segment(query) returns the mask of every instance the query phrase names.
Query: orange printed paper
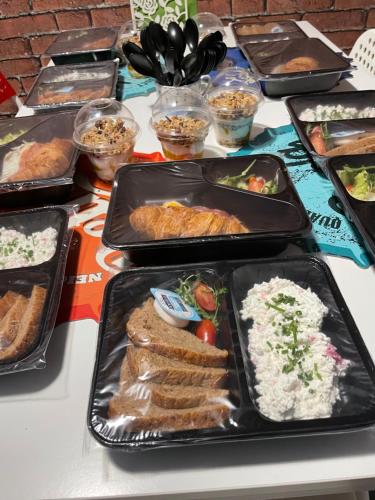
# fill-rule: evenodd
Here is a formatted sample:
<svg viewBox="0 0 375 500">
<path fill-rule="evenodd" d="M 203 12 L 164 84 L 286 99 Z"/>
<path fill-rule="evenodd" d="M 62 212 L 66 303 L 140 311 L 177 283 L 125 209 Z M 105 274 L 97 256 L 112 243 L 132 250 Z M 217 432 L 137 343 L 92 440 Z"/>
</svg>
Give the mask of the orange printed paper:
<svg viewBox="0 0 375 500">
<path fill-rule="evenodd" d="M 114 251 L 102 245 L 101 238 L 111 192 L 111 185 L 100 180 L 91 171 L 85 157 L 81 157 L 79 173 L 77 178 L 75 191 L 69 204 L 77 205 L 77 212 L 73 221 L 74 227 L 71 245 L 69 252 L 57 323 L 90 318 L 99 321 L 102 302 L 105 287 L 110 278 L 122 270 L 128 265 L 123 252 Z M 160 153 L 148 154 L 134 153 L 134 162 L 158 162 L 165 160 Z"/>
</svg>

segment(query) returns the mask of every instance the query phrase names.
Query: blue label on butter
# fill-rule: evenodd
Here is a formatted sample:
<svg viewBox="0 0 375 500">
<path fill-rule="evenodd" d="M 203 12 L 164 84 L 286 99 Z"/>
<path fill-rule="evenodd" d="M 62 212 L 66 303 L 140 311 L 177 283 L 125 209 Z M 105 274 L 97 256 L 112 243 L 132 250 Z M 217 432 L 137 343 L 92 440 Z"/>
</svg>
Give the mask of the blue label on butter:
<svg viewBox="0 0 375 500">
<path fill-rule="evenodd" d="M 201 321 L 201 318 L 198 314 L 194 308 L 188 305 L 183 301 L 179 295 L 174 292 L 167 290 L 155 288 L 151 288 L 150 291 L 161 307 L 165 312 L 179 319 L 182 319 L 190 321 Z"/>
</svg>

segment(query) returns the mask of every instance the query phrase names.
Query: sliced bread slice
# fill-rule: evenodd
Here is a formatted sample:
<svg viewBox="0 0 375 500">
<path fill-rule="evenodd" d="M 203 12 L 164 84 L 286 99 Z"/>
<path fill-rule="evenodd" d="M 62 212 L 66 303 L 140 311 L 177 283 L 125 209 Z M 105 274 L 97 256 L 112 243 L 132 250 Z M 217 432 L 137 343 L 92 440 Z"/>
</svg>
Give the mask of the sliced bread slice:
<svg viewBox="0 0 375 500">
<path fill-rule="evenodd" d="M 126 326 L 126 330 L 129 337 L 135 345 L 146 348 L 157 353 L 177 360 L 181 360 L 196 365 L 208 367 L 221 367 L 226 366 L 227 362 L 228 352 L 206 343 L 202 341 L 188 331 L 170 325 L 160 318 L 154 310 L 153 298 L 148 298 L 141 307 L 135 309 L 130 316 Z"/>
<path fill-rule="evenodd" d="M 0 299 L 0 320 L 2 320 L 9 310 L 12 307 L 16 300 L 19 296 L 20 295 L 12 291 L 7 291 Z"/>
<path fill-rule="evenodd" d="M 46 296 L 46 289 L 35 285 L 32 290 L 31 297 L 27 301 L 27 306 L 22 315 L 18 319 L 19 324 L 17 334 L 13 342 L 9 346 L 2 350 L 0 350 L 0 360 L 16 360 L 25 355 L 33 345 L 38 335 L 40 320 Z"/>
<path fill-rule="evenodd" d="M 127 432 L 131 432 L 158 431 L 158 432 L 213 428 L 218 427 L 223 425 L 230 415 L 230 408 L 223 404 L 209 404 L 192 408 L 178 409 L 170 409 L 162 408 L 148 401 L 143 405 L 138 400 L 130 398 L 124 398 L 120 396 L 115 396 L 110 400 L 108 414 L 109 418 L 117 418 L 122 417 L 125 428 Z"/>
<path fill-rule="evenodd" d="M 221 387 L 227 375 L 227 371 L 222 368 L 209 368 L 201 367 L 181 361 L 174 360 L 140 347 L 129 346 L 127 350 L 127 357 L 132 375 L 138 380 L 145 382 L 161 383 L 175 385 L 210 387 L 217 388 Z"/>
<path fill-rule="evenodd" d="M 125 356 L 122 365 L 120 378 L 119 395 L 125 398 L 131 397 L 135 399 L 149 399 L 158 406 L 171 409 L 189 408 L 205 404 L 212 404 L 217 403 L 230 405 L 228 398 L 229 394 L 229 390 L 205 388 L 201 387 L 150 383 L 146 383 L 135 381 L 130 370 L 127 356 Z"/>
<path fill-rule="evenodd" d="M 1 356 L 1 351 L 11 345 L 14 341 L 18 333 L 23 317 L 28 306 L 28 299 L 22 295 L 17 295 L 13 304 L 0 322 L 0 358 Z"/>
</svg>

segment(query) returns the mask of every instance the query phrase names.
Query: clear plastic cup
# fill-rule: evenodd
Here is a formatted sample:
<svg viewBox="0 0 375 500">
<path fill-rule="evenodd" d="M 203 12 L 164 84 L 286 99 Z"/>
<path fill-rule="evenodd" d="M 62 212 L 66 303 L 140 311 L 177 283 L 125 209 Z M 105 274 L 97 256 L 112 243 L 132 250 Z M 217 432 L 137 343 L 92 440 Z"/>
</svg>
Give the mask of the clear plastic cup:
<svg viewBox="0 0 375 500">
<path fill-rule="evenodd" d="M 197 14 L 193 17 L 198 27 L 200 40 L 209 34 L 218 31 L 222 32 L 223 38 L 225 35 L 225 31 L 223 23 L 218 16 L 212 13 L 208 12 L 202 12 Z"/>
<path fill-rule="evenodd" d="M 73 139 L 78 148 L 87 154 L 96 174 L 101 179 L 108 182 L 113 181 L 116 172 L 121 165 L 128 162 L 133 153 L 137 135 L 139 134 L 139 127 L 129 109 L 120 102 L 110 99 L 98 99 L 90 102 L 81 108 L 75 119 Z"/>
<path fill-rule="evenodd" d="M 218 143 L 227 147 L 238 147 L 246 144 L 249 140 L 255 114 L 259 106 L 263 99 L 259 85 L 254 76 L 248 71 L 241 68 L 227 68 L 218 74 L 213 81 L 211 90 L 207 93 L 207 101 Z"/>
<path fill-rule="evenodd" d="M 172 88 L 161 93 L 153 108 L 152 112 L 151 125 L 161 143 L 164 156 L 168 159 L 173 160 L 188 160 L 202 158 L 204 153 L 204 145 L 209 130 L 210 122 L 210 118 L 208 110 L 202 97 L 197 93 L 189 89 L 179 88 Z"/>
</svg>

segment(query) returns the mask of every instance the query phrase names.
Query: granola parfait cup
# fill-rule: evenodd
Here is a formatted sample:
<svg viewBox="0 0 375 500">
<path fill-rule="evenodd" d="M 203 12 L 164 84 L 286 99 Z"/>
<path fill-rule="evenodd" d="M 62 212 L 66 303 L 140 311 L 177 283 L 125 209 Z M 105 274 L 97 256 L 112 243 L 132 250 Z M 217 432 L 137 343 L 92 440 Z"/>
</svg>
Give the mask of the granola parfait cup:
<svg viewBox="0 0 375 500">
<path fill-rule="evenodd" d="M 228 68 L 217 75 L 213 82 L 212 88 L 207 95 L 207 101 L 210 112 L 217 141 L 222 146 L 234 148 L 247 144 L 249 140 L 255 114 L 259 106 L 263 99 L 259 85 L 249 72 L 240 68 Z"/>
<path fill-rule="evenodd" d="M 155 132 L 162 146 L 163 153 L 166 158 L 170 160 L 186 160 L 203 158 L 205 141 L 209 130 L 210 122 L 209 112 L 202 97 L 197 93 L 189 89 L 173 88 L 162 93 L 153 107 L 151 122 L 151 126 Z"/>
<path fill-rule="evenodd" d="M 80 150 L 86 153 L 97 176 L 104 181 L 108 182 L 112 182 L 116 172 L 124 163 L 128 163 L 133 153 L 136 140 L 140 129 L 129 109 L 120 102 L 110 99 L 98 99 L 90 102 L 81 108 L 76 117 L 75 121 L 73 138 L 76 145 Z"/>
</svg>

